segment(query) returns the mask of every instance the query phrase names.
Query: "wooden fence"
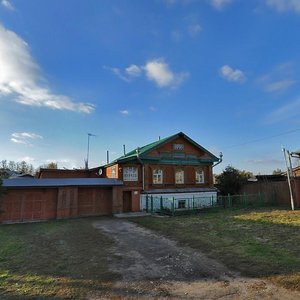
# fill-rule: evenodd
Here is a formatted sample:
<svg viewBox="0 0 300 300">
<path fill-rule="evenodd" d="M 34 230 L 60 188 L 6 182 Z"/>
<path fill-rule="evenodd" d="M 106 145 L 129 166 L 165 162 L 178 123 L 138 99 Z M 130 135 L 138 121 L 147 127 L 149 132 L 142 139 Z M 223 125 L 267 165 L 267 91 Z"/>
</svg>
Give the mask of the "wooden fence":
<svg viewBox="0 0 300 300">
<path fill-rule="evenodd" d="M 240 191 L 241 194 L 264 194 L 271 201 L 275 201 L 279 205 L 290 205 L 290 194 L 288 185 L 288 181 L 259 181 L 257 182 L 253 182 L 243 185 Z M 300 177 L 296 177 L 292 182 L 292 187 L 295 205 L 296 207 L 300 207 Z"/>
<path fill-rule="evenodd" d="M 278 205 L 288 205 L 290 202 L 290 198 L 288 185 L 287 181 L 278 181 L 276 182 L 258 182 L 248 183 L 242 186 L 241 191 L 240 189 L 240 194 L 262 194 L 266 195 L 267 198 L 277 202 Z"/>
<path fill-rule="evenodd" d="M 235 207 L 239 208 L 248 207 L 254 207 L 273 206 L 278 205 L 275 193 L 267 194 L 263 193 L 251 194 L 247 194 L 246 193 L 237 195 L 218 196 L 218 199 L 217 204 L 225 208 L 230 208 Z"/>
</svg>

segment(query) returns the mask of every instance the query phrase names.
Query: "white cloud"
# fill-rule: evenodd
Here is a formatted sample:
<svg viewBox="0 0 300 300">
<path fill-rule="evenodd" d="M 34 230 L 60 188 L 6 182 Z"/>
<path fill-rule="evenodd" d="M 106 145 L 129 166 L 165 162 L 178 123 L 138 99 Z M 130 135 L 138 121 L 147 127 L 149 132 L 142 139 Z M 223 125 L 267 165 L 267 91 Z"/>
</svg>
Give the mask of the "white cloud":
<svg viewBox="0 0 300 300">
<path fill-rule="evenodd" d="M 29 156 L 24 156 L 26 157 L 22 157 L 18 160 L 22 161 L 26 161 L 24 162 L 30 163 L 36 160 L 34 158 Z"/>
<path fill-rule="evenodd" d="M 210 0 L 211 5 L 215 8 L 219 10 L 223 9 L 225 6 L 230 4 L 233 0 Z"/>
<path fill-rule="evenodd" d="M 270 7 L 271 7 L 277 10 L 278 12 L 293 11 L 297 13 L 300 13 L 300 1 L 298 0 L 266 0 L 266 4 Z"/>
<path fill-rule="evenodd" d="M 2 0 L 1 2 L 2 6 L 3 6 L 8 9 L 10 10 L 14 10 L 14 8 L 10 1 L 8 0 Z"/>
<path fill-rule="evenodd" d="M 24 105 L 44 107 L 61 110 L 68 110 L 86 113 L 91 113 L 94 109 L 94 105 L 87 103 L 76 103 L 66 96 L 53 94 L 49 88 L 41 85 L 42 76 L 39 67 L 30 54 L 28 44 L 14 32 L 6 29 L 0 23 L 0 63 L 1 67 L 0 80 L 0 95 L 5 96 L 10 95 L 16 97 L 16 101 Z"/>
<path fill-rule="evenodd" d="M 266 92 L 281 92 L 287 89 L 293 85 L 297 82 L 296 80 L 292 79 L 294 73 L 293 69 L 295 65 L 291 62 L 287 62 L 276 66 L 267 74 L 264 75 L 260 77 L 257 81 L 262 87 Z"/>
<path fill-rule="evenodd" d="M 164 60 L 160 58 L 161 59 L 155 59 L 147 62 L 144 68 L 147 77 L 149 81 L 154 81 L 158 87 L 178 87 L 189 75 L 189 74 L 185 72 L 177 73 L 172 72 L 169 66 Z"/>
<path fill-rule="evenodd" d="M 192 24 L 194 25 L 190 25 L 188 28 L 188 32 L 191 37 L 195 37 L 199 35 L 198 34 L 202 31 L 202 27 L 198 24 Z"/>
<path fill-rule="evenodd" d="M 43 139 L 44 138 L 40 135 L 34 133 L 26 132 L 23 132 L 19 133 L 12 133 L 11 136 L 11 141 L 14 143 L 18 144 L 22 144 L 30 146 L 32 146 L 31 141 L 39 139 Z"/>
<path fill-rule="evenodd" d="M 131 82 L 135 78 L 145 75 L 148 80 L 152 81 L 159 87 L 170 87 L 174 88 L 179 86 L 190 74 L 186 72 L 176 73 L 172 71 L 167 63 L 161 58 L 155 59 L 149 61 L 144 65 L 140 66 L 133 64 L 128 67 L 123 71 L 118 68 L 113 68 L 104 66 L 104 68 L 111 71 L 118 77 L 122 80 L 127 82 Z"/>
<path fill-rule="evenodd" d="M 202 28 L 198 23 L 194 22 L 190 22 L 190 24 L 188 24 L 187 23 L 186 28 L 179 30 L 178 29 L 171 31 L 170 35 L 172 40 L 175 42 L 179 42 L 183 40 L 183 39 L 186 35 L 190 37 L 190 38 L 194 38 L 198 37 L 201 32 L 202 32 Z M 190 18 L 185 18 L 188 19 Z"/>
<path fill-rule="evenodd" d="M 125 68 L 125 70 L 124 71 L 118 68 L 114 67 L 109 67 L 105 66 L 102 68 L 109 70 L 114 74 L 120 79 L 126 82 L 130 82 L 134 79 L 132 78 L 136 78 L 142 75 L 142 68 L 134 64 L 131 64 L 129 67 Z"/>
<path fill-rule="evenodd" d="M 138 77 L 140 76 L 142 71 L 140 67 L 134 64 L 131 65 L 125 69 L 126 73 L 130 76 L 134 77 Z"/>
<path fill-rule="evenodd" d="M 129 115 L 129 111 L 127 110 L 121 110 L 120 113 L 125 116 Z"/>
<path fill-rule="evenodd" d="M 292 102 L 290 102 L 284 105 L 279 108 L 274 110 L 268 115 L 266 119 L 267 123 L 274 123 L 283 121 L 288 120 L 295 119 L 293 118 L 298 118 L 300 109 L 300 98 Z"/>
<path fill-rule="evenodd" d="M 171 33 L 171 38 L 174 42 L 178 42 L 181 41 L 182 37 L 182 35 L 181 31 L 177 30 L 173 30 Z"/>
<path fill-rule="evenodd" d="M 281 91 L 285 90 L 297 82 L 295 80 L 285 79 L 286 80 L 277 81 L 269 83 L 268 82 L 265 86 L 265 91 L 270 92 L 274 92 Z"/>
<path fill-rule="evenodd" d="M 251 159 L 244 161 L 247 163 L 257 165 L 266 164 L 271 165 L 276 164 L 274 165 L 279 164 L 283 163 L 282 162 L 282 160 L 275 158 L 263 158 L 259 159 Z"/>
<path fill-rule="evenodd" d="M 232 69 L 229 65 L 225 65 L 221 67 L 219 71 L 221 76 L 225 79 L 231 82 L 233 82 L 242 83 L 246 81 L 246 77 L 244 73 L 240 70 L 236 69 L 237 70 Z"/>
<path fill-rule="evenodd" d="M 127 74 L 123 75 L 123 73 L 119 68 L 111 67 L 104 66 L 103 68 L 109 70 L 119 78 L 124 81 L 129 82 L 130 82 L 130 78 L 127 76 L 125 75 Z"/>
<path fill-rule="evenodd" d="M 163 0 L 164 3 L 168 6 L 172 6 L 176 4 L 187 5 L 191 3 L 199 1 L 200 0 Z"/>
</svg>

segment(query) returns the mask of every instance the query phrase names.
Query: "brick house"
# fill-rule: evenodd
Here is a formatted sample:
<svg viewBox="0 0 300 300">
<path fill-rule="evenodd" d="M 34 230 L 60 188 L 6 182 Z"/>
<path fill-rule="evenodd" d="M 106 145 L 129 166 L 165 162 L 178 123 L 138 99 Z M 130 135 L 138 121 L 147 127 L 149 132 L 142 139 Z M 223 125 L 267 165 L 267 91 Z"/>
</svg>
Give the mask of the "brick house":
<svg viewBox="0 0 300 300">
<path fill-rule="evenodd" d="M 108 178 L 115 178 L 123 181 L 122 193 L 117 206 L 119 211 L 127 212 L 132 211 L 139 211 L 145 208 L 145 200 L 147 196 L 174 198 L 181 202 L 176 204 L 184 208 L 185 204 L 184 200 L 193 197 L 213 198 L 216 202 L 217 191 L 214 187 L 212 170 L 213 164 L 221 160 L 201 146 L 183 133 L 181 132 L 176 134 L 149 144 L 138 148 L 128 153 L 109 164 L 103 166 L 103 174 Z"/>
</svg>

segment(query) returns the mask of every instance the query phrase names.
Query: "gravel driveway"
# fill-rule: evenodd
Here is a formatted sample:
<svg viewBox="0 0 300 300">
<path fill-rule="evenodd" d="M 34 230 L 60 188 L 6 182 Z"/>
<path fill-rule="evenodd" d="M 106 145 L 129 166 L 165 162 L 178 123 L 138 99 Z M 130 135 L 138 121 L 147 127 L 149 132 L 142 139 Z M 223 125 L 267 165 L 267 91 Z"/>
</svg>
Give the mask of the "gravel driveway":
<svg viewBox="0 0 300 300">
<path fill-rule="evenodd" d="M 114 290 L 103 294 L 91 295 L 88 299 L 137 299 L 163 298 L 172 299 L 292 299 L 300 299 L 300 293 L 293 292 L 273 285 L 264 280 L 244 278 L 229 270 L 223 265 L 215 260 L 210 259 L 203 254 L 190 248 L 179 246 L 173 241 L 149 230 L 145 229 L 125 220 L 112 218 L 98 221 L 92 225 L 114 239 L 116 243 L 109 258 L 112 271 L 121 274 L 122 280 L 115 283 Z"/>
</svg>

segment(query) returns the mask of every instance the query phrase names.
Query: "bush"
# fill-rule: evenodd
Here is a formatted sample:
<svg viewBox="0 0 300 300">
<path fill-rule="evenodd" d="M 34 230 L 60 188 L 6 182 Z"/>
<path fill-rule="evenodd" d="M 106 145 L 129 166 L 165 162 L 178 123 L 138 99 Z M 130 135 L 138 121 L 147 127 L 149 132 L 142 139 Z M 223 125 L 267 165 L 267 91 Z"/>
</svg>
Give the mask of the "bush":
<svg viewBox="0 0 300 300">
<path fill-rule="evenodd" d="M 250 178 L 252 174 L 248 172 L 242 171 L 239 170 L 231 166 L 227 166 L 223 172 L 220 175 L 216 176 L 217 183 L 217 187 L 218 187 L 222 195 L 234 195 L 238 194 L 241 187 L 241 186 L 247 182 L 248 178 Z"/>
</svg>

